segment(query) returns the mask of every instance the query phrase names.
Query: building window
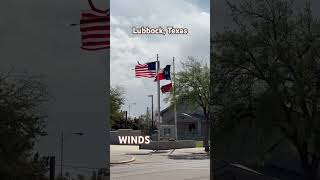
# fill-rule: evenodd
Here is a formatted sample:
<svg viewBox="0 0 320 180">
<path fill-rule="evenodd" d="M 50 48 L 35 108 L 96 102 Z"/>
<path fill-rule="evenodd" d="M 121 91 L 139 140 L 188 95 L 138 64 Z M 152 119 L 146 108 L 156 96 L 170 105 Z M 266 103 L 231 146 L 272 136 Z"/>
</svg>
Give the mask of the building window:
<svg viewBox="0 0 320 180">
<path fill-rule="evenodd" d="M 164 128 L 164 135 L 170 135 L 170 128 Z"/>
<path fill-rule="evenodd" d="M 189 132 L 194 133 L 196 132 L 196 128 L 195 124 L 189 124 Z"/>
</svg>

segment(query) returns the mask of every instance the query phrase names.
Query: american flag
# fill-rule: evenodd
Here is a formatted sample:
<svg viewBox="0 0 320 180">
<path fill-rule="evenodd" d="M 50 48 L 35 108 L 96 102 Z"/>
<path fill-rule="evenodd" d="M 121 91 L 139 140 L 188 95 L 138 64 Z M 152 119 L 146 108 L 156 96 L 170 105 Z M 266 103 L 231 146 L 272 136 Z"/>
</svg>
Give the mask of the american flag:
<svg viewBox="0 0 320 180">
<path fill-rule="evenodd" d="M 84 11 L 82 12 L 80 22 L 80 27 L 82 44 L 81 48 L 85 50 L 97 50 L 110 48 L 110 14 L 109 10 L 105 11 L 101 11 L 93 9 L 92 10 Z"/>
<path fill-rule="evenodd" d="M 139 78 L 141 77 L 154 78 L 156 75 L 156 62 L 148 62 L 150 63 L 141 64 L 137 63 L 139 64 L 135 66 L 135 77 Z"/>
</svg>

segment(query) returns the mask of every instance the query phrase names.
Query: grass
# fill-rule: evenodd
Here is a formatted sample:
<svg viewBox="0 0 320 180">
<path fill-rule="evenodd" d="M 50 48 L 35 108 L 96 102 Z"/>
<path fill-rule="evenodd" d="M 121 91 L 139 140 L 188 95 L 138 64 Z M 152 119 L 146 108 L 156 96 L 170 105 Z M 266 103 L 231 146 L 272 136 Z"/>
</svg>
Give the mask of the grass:
<svg viewBox="0 0 320 180">
<path fill-rule="evenodd" d="M 196 148 L 200 148 L 205 147 L 203 145 L 203 141 L 196 141 Z"/>
</svg>

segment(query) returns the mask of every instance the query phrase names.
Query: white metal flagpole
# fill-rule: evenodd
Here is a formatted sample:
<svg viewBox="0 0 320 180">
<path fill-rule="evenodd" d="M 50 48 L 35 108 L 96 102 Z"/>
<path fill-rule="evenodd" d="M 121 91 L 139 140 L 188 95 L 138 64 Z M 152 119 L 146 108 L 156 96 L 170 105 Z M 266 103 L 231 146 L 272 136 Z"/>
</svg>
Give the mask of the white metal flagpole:
<svg viewBox="0 0 320 180">
<path fill-rule="evenodd" d="M 174 106 L 174 112 L 175 128 L 175 139 L 178 140 L 177 131 L 177 117 L 176 110 L 177 112 L 176 107 L 176 99 L 175 84 L 176 83 L 175 76 L 175 59 L 173 56 L 173 90 Z"/>
<path fill-rule="evenodd" d="M 160 67 L 160 62 L 158 58 L 158 53 L 157 56 L 157 79 L 158 77 L 157 81 L 157 85 L 158 101 L 158 151 L 160 148 L 160 81 L 158 75 L 159 75 Z"/>
</svg>

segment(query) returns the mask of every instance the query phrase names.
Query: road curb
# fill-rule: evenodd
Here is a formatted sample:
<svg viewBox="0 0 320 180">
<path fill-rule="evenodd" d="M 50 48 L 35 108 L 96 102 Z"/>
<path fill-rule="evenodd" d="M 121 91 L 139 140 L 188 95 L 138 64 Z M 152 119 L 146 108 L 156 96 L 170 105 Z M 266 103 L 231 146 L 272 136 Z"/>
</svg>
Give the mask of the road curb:
<svg viewBox="0 0 320 180">
<path fill-rule="evenodd" d="M 110 162 L 110 164 L 123 164 L 135 161 L 135 159 L 132 155 L 130 160 L 118 161 L 114 162 Z"/>
</svg>

